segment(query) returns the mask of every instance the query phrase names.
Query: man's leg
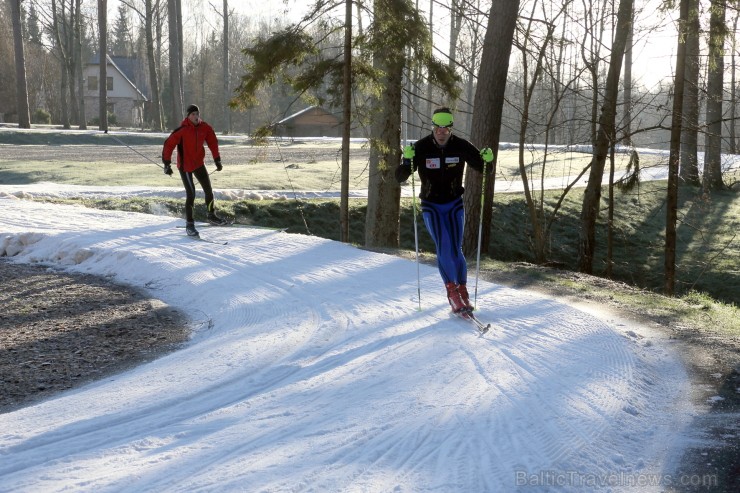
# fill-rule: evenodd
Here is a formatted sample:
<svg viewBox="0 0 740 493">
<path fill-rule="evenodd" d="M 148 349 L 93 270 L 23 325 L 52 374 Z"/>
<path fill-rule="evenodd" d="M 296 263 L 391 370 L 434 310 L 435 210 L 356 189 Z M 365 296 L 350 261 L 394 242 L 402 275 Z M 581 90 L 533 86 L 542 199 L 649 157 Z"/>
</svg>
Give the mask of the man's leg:
<svg viewBox="0 0 740 493">
<path fill-rule="evenodd" d="M 223 219 L 218 217 L 215 212 L 215 202 L 209 175 L 206 167 L 202 166 L 194 171 L 195 176 L 200 184 L 204 192 L 207 211 L 207 220 L 211 223 L 217 225 L 222 225 L 228 223 Z"/>
<path fill-rule="evenodd" d="M 186 194 L 185 210 L 186 216 L 186 233 L 190 236 L 200 236 L 194 225 L 194 217 L 193 210 L 196 193 L 193 178 L 193 174 L 182 170 L 180 170 L 180 175 L 185 188 Z"/>
</svg>

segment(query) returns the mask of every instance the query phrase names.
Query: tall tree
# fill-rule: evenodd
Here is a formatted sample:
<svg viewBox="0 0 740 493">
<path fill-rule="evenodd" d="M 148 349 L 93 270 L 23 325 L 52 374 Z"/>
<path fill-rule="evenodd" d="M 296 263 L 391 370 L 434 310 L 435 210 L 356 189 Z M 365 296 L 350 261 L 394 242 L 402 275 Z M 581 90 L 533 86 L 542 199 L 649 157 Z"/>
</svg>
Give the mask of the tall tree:
<svg viewBox="0 0 740 493">
<path fill-rule="evenodd" d="M 125 2 L 121 2 L 118 7 L 117 17 L 113 25 L 112 38 L 112 45 L 109 50 L 112 55 L 117 56 L 123 56 L 127 57 L 133 55 L 133 38 L 129 22 L 128 13 L 130 8 Z"/>
<path fill-rule="evenodd" d="M 400 160 L 400 124 L 403 69 L 410 61 L 426 70 L 430 78 L 440 90 L 456 98 L 458 78 L 448 67 L 433 56 L 430 34 L 422 18 L 409 0 L 380 0 L 374 4 L 373 21 L 365 36 L 360 39 L 357 51 L 361 54 L 352 61 L 353 83 L 362 84 L 370 88 L 372 95 L 365 106 L 370 124 L 370 144 L 368 204 L 365 227 L 365 243 L 369 246 L 397 246 L 399 239 L 400 188 L 394 177 L 394 170 Z M 285 76 L 286 68 L 299 68 L 300 74 L 291 73 L 288 78 L 295 90 L 302 94 L 323 86 L 329 81 L 328 95 L 331 105 L 342 105 L 338 99 L 344 66 L 340 56 L 329 50 L 323 53 L 300 22 L 277 32 L 242 51 L 253 58 L 253 62 L 248 66 L 233 100 L 235 106 L 247 108 L 255 104 L 257 91 L 261 86 L 275 83 L 279 75 Z M 331 6 L 318 1 L 314 9 L 302 21 L 309 24 L 319 18 Z M 322 38 L 327 38 L 328 23 L 319 31 Z"/>
<path fill-rule="evenodd" d="M 463 250 L 466 255 L 475 253 L 478 243 L 478 233 L 482 213 L 481 253 L 489 252 L 491 218 L 496 168 L 501 131 L 504 100 L 509 63 L 519 7 L 519 0 L 493 0 L 488 17 L 488 26 L 484 37 L 478 81 L 486 81 L 477 84 L 474 100 L 474 109 L 471 132 L 471 141 L 481 147 L 491 147 L 494 151 L 493 170 L 486 182 L 485 191 L 483 187 L 484 175 L 473 172 L 466 174 L 465 181 L 464 205 L 466 211 L 465 220 Z"/>
<path fill-rule="evenodd" d="M 83 57 L 82 36 L 83 29 L 81 8 L 82 0 L 75 0 L 74 35 L 75 56 L 76 62 L 74 66 L 76 75 L 79 110 L 79 129 L 86 130 L 87 128 L 86 108 L 84 94 L 84 82 L 82 55 Z"/>
<path fill-rule="evenodd" d="M 579 267 L 582 272 L 592 273 L 595 250 L 595 241 L 596 223 L 600 208 L 601 192 L 604 169 L 610 147 L 616 142 L 615 122 L 621 70 L 629 29 L 629 25 L 632 21 L 633 0 L 620 0 L 617 16 L 616 34 L 613 42 L 606 82 L 604 98 L 591 161 L 590 173 L 582 204 L 579 244 Z"/>
<path fill-rule="evenodd" d="M 28 40 L 32 43 L 38 45 L 42 45 L 42 35 L 39 18 L 37 13 L 35 4 L 32 1 L 29 6 L 28 16 L 26 22 L 27 28 L 27 32 Z"/>
<path fill-rule="evenodd" d="M 342 126 L 341 182 L 340 217 L 340 241 L 349 243 L 349 174 L 351 122 L 352 68 L 352 0 L 345 0 L 344 53 L 343 59 L 342 106 L 343 113 Z"/>
<path fill-rule="evenodd" d="M 75 23 L 77 5 L 75 0 L 52 0 L 53 33 L 61 68 L 62 116 L 62 121 L 64 128 L 69 129 L 71 122 L 76 123 L 80 121 L 78 98 L 78 91 L 79 87 L 75 82 L 78 76 L 78 54 Z"/>
<path fill-rule="evenodd" d="M 388 39 L 403 40 L 409 4 L 402 0 L 377 0 L 374 4 L 374 23 L 371 30 L 374 42 L 373 67 L 380 75 L 379 85 L 385 89 L 373 97 L 371 105 L 374 116 L 371 120 L 370 156 L 367 211 L 365 227 L 365 245 L 369 247 L 380 246 L 398 246 L 399 239 L 400 187 L 394 177 L 394 170 L 400 160 L 401 92 L 403 81 L 403 70 L 406 63 L 405 48 L 408 42 L 388 43 Z M 381 42 L 385 47 L 384 51 L 380 46 Z"/>
<path fill-rule="evenodd" d="M 178 0 L 168 0 L 169 51 L 169 70 L 171 95 L 171 111 L 170 116 L 172 125 L 177 126 L 183 117 L 182 65 L 182 58 L 180 38 L 180 33 L 182 29 L 181 16 L 178 10 L 179 4 Z"/>
<path fill-rule="evenodd" d="M 531 115 L 532 101 L 535 96 L 540 85 L 540 80 L 546 68 L 546 58 L 550 45 L 554 42 L 553 35 L 558 23 L 558 19 L 568 8 L 570 2 L 566 0 L 552 19 L 535 19 L 531 17 L 524 22 L 525 27 L 520 30 L 523 38 L 514 43 L 521 51 L 521 73 L 523 77 L 522 90 L 523 94 L 522 99 L 519 139 L 519 170 L 524 190 L 532 231 L 532 242 L 536 263 L 544 263 L 546 259 L 546 234 L 544 204 L 544 186 L 541 187 L 540 198 L 535 198 L 531 192 L 525 157 L 526 148 L 525 143 L 527 138 Z M 569 84 L 564 84 L 561 79 L 558 93 L 550 93 L 552 108 L 545 132 L 548 136 L 552 127 L 552 120 L 557 113 L 559 104 Z M 546 152 L 542 162 L 542 169 L 541 180 L 544 180 L 546 157 Z M 548 137 L 545 137 L 545 150 L 549 142 Z M 537 44 L 537 38 L 541 38 L 539 48 Z M 543 29 L 538 29 L 539 24 L 544 24 Z M 534 66 L 530 69 L 530 59 Z M 554 66 L 560 64 L 553 60 Z"/>
<path fill-rule="evenodd" d="M 478 63 L 479 55 L 482 43 L 480 39 L 480 35 L 482 28 L 480 23 L 476 17 L 470 21 L 469 38 L 469 48 L 470 52 L 468 58 L 468 62 L 465 64 L 467 68 L 465 90 L 465 98 L 467 103 L 468 109 L 466 113 L 465 127 L 469 132 L 472 127 L 473 105 L 475 85 L 475 76 L 478 70 Z M 480 0 L 476 0 L 476 4 L 473 8 L 474 12 L 479 12 L 479 8 Z"/>
<path fill-rule="evenodd" d="M 736 134 L 737 118 L 737 80 L 736 76 L 737 66 L 737 50 L 738 46 L 737 39 L 737 34 L 738 24 L 740 20 L 740 10 L 736 10 L 734 15 L 733 26 L 731 33 L 731 41 L 730 72 L 731 76 L 730 87 L 730 96 L 729 137 L 729 154 L 737 154 L 737 138 Z"/>
<path fill-rule="evenodd" d="M 161 42 L 161 19 L 160 15 L 161 5 L 161 0 L 144 0 L 142 5 L 122 0 L 122 3 L 137 14 L 144 27 L 144 40 L 147 63 L 151 102 L 149 107 L 148 118 L 152 129 L 159 131 L 164 129 L 164 117 L 161 96 L 161 73 L 157 48 Z"/>
<path fill-rule="evenodd" d="M 461 5 L 461 0 L 452 0 L 450 8 L 450 16 L 449 47 L 448 51 L 449 55 L 449 66 L 454 70 L 457 64 L 457 55 L 458 41 L 464 16 L 464 12 Z"/>
<path fill-rule="evenodd" d="M 163 122 L 163 111 L 161 99 L 160 82 L 160 73 L 158 58 L 156 54 L 155 39 L 155 32 L 160 32 L 158 25 L 155 30 L 155 24 L 160 17 L 159 15 L 160 7 L 160 0 L 145 0 L 145 14 L 144 18 L 145 30 L 145 39 L 151 97 L 151 119 L 153 129 L 161 131 L 164 127 Z"/>
<path fill-rule="evenodd" d="M 721 160 L 722 131 L 724 85 L 724 42 L 726 35 L 725 15 L 726 11 L 726 0 L 712 0 L 710 11 L 710 24 L 708 45 L 709 49 L 708 60 L 707 88 L 706 121 L 707 131 L 705 139 L 705 148 L 703 182 L 704 189 L 709 191 L 724 189 L 724 184 L 722 179 Z"/>
<path fill-rule="evenodd" d="M 231 98 L 230 69 L 230 50 L 229 27 L 229 19 L 228 0 L 223 0 L 223 49 L 222 62 L 223 84 L 223 106 L 225 129 L 226 133 L 231 133 L 231 110 L 228 103 Z"/>
<path fill-rule="evenodd" d="M 600 84 L 602 55 L 601 54 L 602 48 L 605 44 L 603 39 L 605 31 L 604 24 L 606 20 L 607 0 L 601 0 L 601 5 L 596 5 L 597 2 L 592 2 L 586 9 L 584 22 L 585 26 L 585 33 L 580 42 L 582 60 L 590 76 L 591 94 L 591 114 L 589 119 L 591 136 L 590 143 L 595 144 L 597 137 L 598 127 Z"/>
<path fill-rule="evenodd" d="M 629 25 L 629 31 L 626 43 L 624 61 L 624 69 L 623 84 L 624 88 L 623 95 L 623 123 L 622 140 L 624 145 L 629 146 L 632 144 L 631 132 L 632 110 L 632 77 L 633 55 L 634 17 L 634 10 Z"/>
<path fill-rule="evenodd" d="M 669 165 L 666 207 L 667 212 L 664 257 L 664 293 L 670 296 L 674 294 L 675 284 L 676 235 L 677 231 L 678 187 L 681 127 L 683 121 L 682 114 L 687 52 L 684 34 L 689 27 L 689 18 L 690 0 L 680 0 L 679 29 L 679 40 L 677 52 L 674 89 L 673 112 L 671 130 Z"/>
<path fill-rule="evenodd" d="M 98 21 L 99 43 L 99 114 L 99 129 L 107 133 L 108 129 L 107 94 L 107 6 L 107 0 L 98 0 Z"/>
<path fill-rule="evenodd" d="M 58 9 L 56 0 L 52 0 L 52 20 L 53 32 L 59 57 L 61 75 L 60 90 L 61 119 L 63 128 L 67 129 L 71 128 L 70 121 L 68 100 L 69 94 L 69 73 L 67 69 L 67 59 L 69 55 L 66 44 L 66 36 L 64 36 L 65 22 L 65 15 L 64 0 L 61 0 L 61 9 Z"/>
<path fill-rule="evenodd" d="M 688 18 L 686 22 L 684 34 L 686 51 L 684 73 L 684 105 L 682 110 L 683 120 L 681 132 L 681 150 L 679 175 L 683 184 L 696 186 L 700 185 L 698 162 L 698 142 L 700 107 L 699 94 L 699 76 L 701 63 L 700 42 L 699 34 L 700 28 L 700 18 L 698 10 L 699 5 L 698 0 L 689 0 L 688 9 Z"/>
<path fill-rule="evenodd" d="M 30 128 L 30 115 L 26 75 L 24 46 L 23 45 L 23 32 L 21 20 L 21 0 L 10 0 L 14 40 L 16 85 L 16 97 L 19 128 Z"/>
</svg>

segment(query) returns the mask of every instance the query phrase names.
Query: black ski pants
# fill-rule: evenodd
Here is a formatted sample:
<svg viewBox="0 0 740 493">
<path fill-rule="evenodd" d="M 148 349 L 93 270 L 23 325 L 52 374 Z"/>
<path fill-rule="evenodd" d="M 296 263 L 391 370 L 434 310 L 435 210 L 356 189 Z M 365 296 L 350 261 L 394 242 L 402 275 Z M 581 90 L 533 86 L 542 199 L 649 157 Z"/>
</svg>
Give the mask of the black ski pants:
<svg viewBox="0 0 740 493">
<path fill-rule="evenodd" d="M 190 222 L 194 221 L 193 211 L 196 194 L 195 184 L 193 178 L 194 177 L 197 179 L 205 195 L 205 200 L 208 212 L 214 212 L 214 197 L 208 171 L 204 165 L 191 172 L 186 172 L 180 169 L 179 172 L 186 191 L 186 202 L 185 206 L 186 216 L 186 221 Z"/>
</svg>

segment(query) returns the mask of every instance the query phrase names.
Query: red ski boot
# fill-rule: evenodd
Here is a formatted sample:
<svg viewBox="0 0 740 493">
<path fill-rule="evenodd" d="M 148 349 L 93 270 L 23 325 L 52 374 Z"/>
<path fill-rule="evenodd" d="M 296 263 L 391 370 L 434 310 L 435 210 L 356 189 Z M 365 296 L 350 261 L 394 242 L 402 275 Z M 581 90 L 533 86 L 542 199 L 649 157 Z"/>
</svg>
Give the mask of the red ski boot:
<svg viewBox="0 0 740 493">
<path fill-rule="evenodd" d="M 458 291 L 463 302 L 467 310 L 471 312 L 475 309 L 474 308 L 469 299 L 469 295 L 465 284 L 459 284 L 458 287 Z"/>
<path fill-rule="evenodd" d="M 451 306 L 452 312 L 457 313 L 468 311 L 458 289 L 458 285 L 453 282 L 445 284 L 447 291 L 448 300 Z"/>
</svg>

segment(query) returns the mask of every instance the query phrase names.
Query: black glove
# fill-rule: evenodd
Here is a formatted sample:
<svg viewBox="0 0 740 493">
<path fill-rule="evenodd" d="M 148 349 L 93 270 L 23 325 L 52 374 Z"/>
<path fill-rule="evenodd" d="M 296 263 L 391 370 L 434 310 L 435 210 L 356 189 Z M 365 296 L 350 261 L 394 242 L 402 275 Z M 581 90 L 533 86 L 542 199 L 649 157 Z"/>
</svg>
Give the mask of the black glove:
<svg viewBox="0 0 740 493">
<path fill-rule="evenodd" d="M 217 171 L 221 171 L 223 168 L 220 157 L 214 159 L 216 168 Z"/>
<path fill-rule="evenodd" d="M 171 161 L 163 159 L 164 167 L 164 174 L 168 175 L 172 175 L 173 173 L 173 171 L 171 167 Z"/>
</svg>

